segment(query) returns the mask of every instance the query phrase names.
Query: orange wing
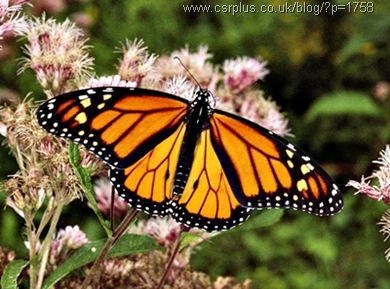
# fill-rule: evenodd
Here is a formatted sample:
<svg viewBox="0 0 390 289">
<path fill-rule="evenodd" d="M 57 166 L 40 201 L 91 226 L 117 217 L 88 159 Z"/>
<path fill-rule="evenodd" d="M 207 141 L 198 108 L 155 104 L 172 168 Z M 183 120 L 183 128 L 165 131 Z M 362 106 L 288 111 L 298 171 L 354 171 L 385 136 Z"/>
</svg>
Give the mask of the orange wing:
<svg viewBox="0 0 390 289">
<path fill-rule="evenodd" d="M 249 216 L 251 209 L 241 206 L 231 188 L 228 181 L 221 164 L 212 145 L 210 131 L 205 129 L 200 135 L 193 162 L 184 191 L 180 196 L 174 195 L 169 210 L 170 214 L 179 222 L 183 223 L 187 226 L 200 228 L 211 231 L 227 230 L 245 221 Z"/>
<path fill-rule="evenodd" d="M 179 158 L 182 150 L 186 151 L 188 147 L 182 145 L 184 139 L 195 141 L 186 129 L 189 103 L 181 98 L 161 92 L 148 90 L 116 87 L 117 88 L 99 88 L 76 91 L 56 97 L 41 105 L 37 113 L 39 123 L 51 133 L 80 143 L 111 165 L 110 178 L 116 190 L 132 207 L 154 215 L 163 215 L 170 214 L 178 221 L 190 227 L 202 228 L 208 231 L 225 230 L 235 226 L 245 221 L 253 209 L 274 208 L 292 208 L 320 215 L 331 215 L 342 209 L 342 196 L 331 178 L 301 150 L 269 131 L 251 122 L 223 111 L 215 110 L 204 126 L 200 127 L 193 161 Z M 188 165 L 189 172 L 188 177 L 176 168 Z M 180 186 L 180 192 L 175 192 L 175 185 Z M 202 90 L 200 97 L 209 95 Z"/>
<path fill-rule="evenodd" d="M 323 169 L 301 150 L 285 140 L 260 126 L 234 115 L 222 111 L 216 110 L 210 120 L 210 125 L 212 144 L 217 154 L 233 192 L 240 204 L 246 207 L 259 209 L 268 208 L 291 208 L 319 215 L 332 215 L 342 209 L 342 196 L 336 185 Z"/>
<path fill-rule="evenodd" d="M 120 87 L 113 88 L 96 88 L 77 91 L 61 95 L 48 101 L 39 107 L 37 114 L 39 122 L 46 130 L 55 135 L 66 138 L 81 144 L 112 166 L 119 168 L 125 168 L 133 164 L 150 151 L 158 144 L 171 135 L 181 124 L 187 111 L 188 102 L 180 98 L 161 92 Z"/>
<path fill-rule="evenodd" d="M 134 164 L 125 169 L 110 168 L 110 179 L 118 194 L 134 208 L 138 209 L 150 214 L 162 216 L 167 214 L 167 210 L 172 196 L 172 190 L 181 144 L 183 140 L 185 129 L 184 123 L 182 123 L 175 132 L 159 144 Z"/>
<path fill-rule="evenodd" d="M 123 170 L 112 168 L 110 172 L 111 180 L 119 195 L 123 198 L 133 207 L 149 214 L 162 216 L 170 214 L 179 222 L 193 228 L 195 227 L 204 229 L 208 231 L 226 230 L 239 224 L 247 219 L 251 210 L 240 205 L 233 194 L 210 140 L 210 131 L 202 131 L 195 155 L 195 158 L 182 196 L 174 196 L 172 190 L 175 179 L 180 176 L 175 175 L 179 154 L 185 131 L 185 127 L 183 123 L 173 134 L 158 145 L 142 158 L 131 166 Z"/>
</svg>

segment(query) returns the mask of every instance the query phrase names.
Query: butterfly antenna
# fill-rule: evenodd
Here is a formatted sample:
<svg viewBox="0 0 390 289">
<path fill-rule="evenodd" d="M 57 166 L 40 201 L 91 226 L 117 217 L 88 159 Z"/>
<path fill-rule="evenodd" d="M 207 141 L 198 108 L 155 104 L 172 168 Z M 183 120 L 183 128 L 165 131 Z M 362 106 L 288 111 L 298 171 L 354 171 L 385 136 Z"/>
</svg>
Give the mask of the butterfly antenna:
<svg viewBox="0 0 390 289">
<path fill-rule="evenodd" d="M 189 70 L 183 63 L 179 57 L 178 56 L 174 56 L 173 58 L 179 61 L 182 66 L 187 72 L 198 86 L 199 88 L 199 90 L 207 90 L 207 91 L 212 98 L 214 103 L 213 107 L 217 106 L 216 105 L 216 100 L 214 96 L 208 89 L 204 89 Z"/>
<path fill-rule="evenodd" d="M 174 56 L 173 58 L 179 61 L 183 68 L 184 68 L 194 81 L 199 87 L 201 90 L 202 88 L 200 84 L 189 70 L 183 63 L 179 57 L 178 56 Z"/>
</svg>

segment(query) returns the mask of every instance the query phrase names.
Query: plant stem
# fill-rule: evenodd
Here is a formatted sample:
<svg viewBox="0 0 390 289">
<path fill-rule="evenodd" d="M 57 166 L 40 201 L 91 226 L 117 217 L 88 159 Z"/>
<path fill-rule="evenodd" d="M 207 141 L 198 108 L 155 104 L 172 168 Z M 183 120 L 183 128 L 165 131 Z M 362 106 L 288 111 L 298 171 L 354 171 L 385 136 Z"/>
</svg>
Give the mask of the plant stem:
<svg viewBox="0 0 390 289">
<path fill-rule="evenodd" d="M 168 274 L 172 266 L 174 260 L 176 256 L 179 251 L 181 244 L 181 233 L 189 230 L 189 227 L 186 227 L 182 226 L 181 229 L 181 231 L 176 240 L 175 243 L 173 250 L 170 256 L 162 277 L 161 278 L 159 283 L 156 289 L 161 289 L 165 283 L 168 276 Z"/>
<path fill-rule="evenodd" d="M 56 207 L 52 218 L 50 222 L 50 226 L 46 236 L 42 244 L 41 252 L 43 252 L 42 255 L 41 260 L 39 264 L 39 271 L 37 283 L 36 288 L 40 289 L 43 283 L 43 280 L 48 259 L 50 251 L 50 245 L 58 223 L 64 204 L 61 202 L 59 202 Z"/>
<path fill-rule="evenodd" d="M 84 281 L 80 289 L 87 289 L 89 285 L 93 280 L 94 283 L 98 282 L 100 275 L 101 271 L 99 270 L 104 259 L 109 250 L 115 243 L 124 233 L 129 225 L 134 219 L 139 212 L 136 210 L 132 210 L 130 214 L 127 215 L 119 225 L 112 235 L 112 236 L 108 238 L 104 246 L 99 255 L 95 261 L 88 275 Z"/>
<path fill-rule="evenodd" d="M 33 223 L 33 217 L 27 212 L 25 212 L 25 217 L 26 227 L 28 232 L 27 237 L 28 235 L 28 242 L 30 247 L 29 250 L 29 261 L 33 260 L 36 256 L 37 252 L 36 253 L 37 243 L 37 235 L 36 235 Z M 36 272 L 37 270 L 36 266 L 32 263 L 30 263 L 30 289 L 35 289 L 37 278 Z"/>
</svg>

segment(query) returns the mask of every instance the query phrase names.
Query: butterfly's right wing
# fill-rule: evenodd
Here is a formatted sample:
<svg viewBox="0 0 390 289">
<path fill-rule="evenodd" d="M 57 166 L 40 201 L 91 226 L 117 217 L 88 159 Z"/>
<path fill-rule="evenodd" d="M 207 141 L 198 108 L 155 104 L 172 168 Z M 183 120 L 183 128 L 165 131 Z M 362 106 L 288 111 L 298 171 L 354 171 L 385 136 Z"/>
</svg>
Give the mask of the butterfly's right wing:
<svg viewBox="0 0 390 289">
<path fill-rule="evenodd" d="M 210 127 L 212 138 L 212 143 L 237 199 L 243 206 L 256 209 L 283 208 L 291 208 L 322 216 L 330 216 L 340 211 L 343 206 L 342 194 L 332 179 L 319 165 L 300 149 L 287 141 L 262 127 L 245 119 L 223 111 L 216 110 L 210 121 Z"/>
</svg>

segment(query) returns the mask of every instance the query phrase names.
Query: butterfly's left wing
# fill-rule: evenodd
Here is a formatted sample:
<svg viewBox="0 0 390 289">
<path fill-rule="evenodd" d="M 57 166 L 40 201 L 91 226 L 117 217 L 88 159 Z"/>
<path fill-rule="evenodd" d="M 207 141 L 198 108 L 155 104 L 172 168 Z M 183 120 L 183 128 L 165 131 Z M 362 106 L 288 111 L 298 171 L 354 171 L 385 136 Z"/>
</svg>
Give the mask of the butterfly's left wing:
<svg viewBox="0 0 390 289">
<path fill-rule="evenodd" d="M 236 198 L 243 206 L 260 209 L 267 208 L 291 208 L 323 216 L 332 215 L 341 210 L 343 205 L 341 193 L 329 175 L 315 162 L 301 150 L 277 135 L 256 124 L 235 115 L 216 109 L 210 120 L 210 126 L 212 143 Z"/>
<path fill-rule="evenodd" d="M 37 112 L 38 121 L 46 130 L 55 135 L 69 139 L 82 145 L 112 166 L 119 168 L 125 168 L 132 165 L 156 146 L 170 136 L 184 120 L 189 102 L 184 99 L 162 92 L 137 88 L 115 87 L 103 87 L 75 91 L 58 96 L 49 100 L 40 106 Z"/>
<path fill-rule="evenodd" d="M 172 190 L 180 149 L 185 132 L 185 126 L 183 122 L 170 136 L 157 145 L 138 161 L 124 169 L 110 168 L 110 179 L 117 193 L 132 207 L 152 215 L 165 216 L 168 212 L 169 204 L 172 197 Z"/>
</svg>

